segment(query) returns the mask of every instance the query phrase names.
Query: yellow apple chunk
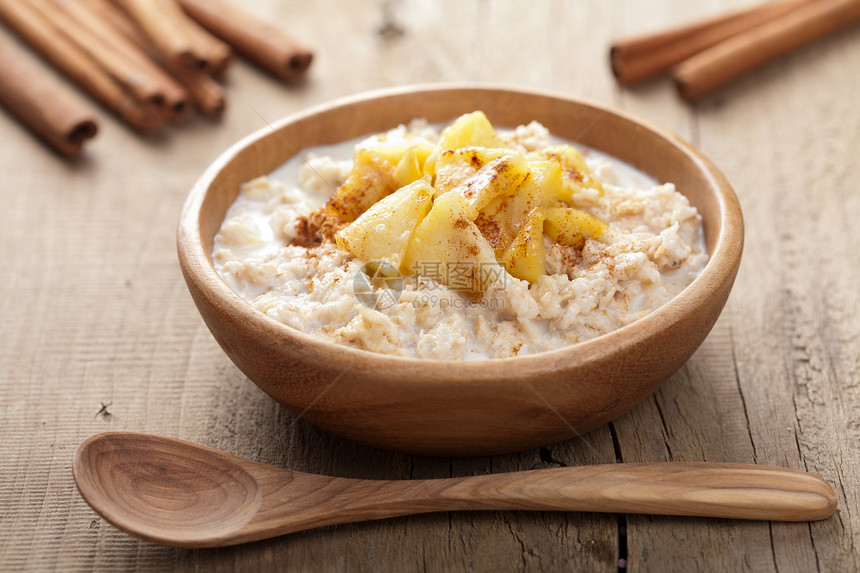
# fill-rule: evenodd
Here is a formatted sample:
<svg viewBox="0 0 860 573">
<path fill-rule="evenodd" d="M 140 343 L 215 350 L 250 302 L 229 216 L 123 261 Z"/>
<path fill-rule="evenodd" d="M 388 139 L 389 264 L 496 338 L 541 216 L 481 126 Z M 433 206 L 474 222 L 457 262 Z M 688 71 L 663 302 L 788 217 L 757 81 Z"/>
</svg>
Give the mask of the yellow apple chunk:
<svg viewBox="0 0 860 573">
<path fill-rule="evenodd" d="M 512 276 L 533 283 L 537 281 L 540 276 L 546 274 L 546 250 L 543 236 L 544 216 L 540 209 L 537 209 L 529 215 L 527 220 L 521 227 L 514 240 L 502 256 L 499 261 Z"/>
<path fill-rule="evenodd" d="M 353 167 L 343 184 L 336 190 L 335 194 L 327 203 L 327 210 L 338 217 L 341 221 L 352 222 L 372 205 L 398 188 L 395 179 L 395 165 L 386 159 L 381 157 L 366 149 L 358 148 L 355 153 Z"/>
<path fill-rule="evenodd" d="M 534 210 L 539 207 L 557 202 L 566 195 L 563 182 L 563 173 L 561 165 L 557 159 L 542 161 L 528 161 L 529 177 L 510 203 L 508 211 L 510 227 L 515 230 L 519 229 Z"/>
<path fill-rule="evenodd" d="M 515 196 L 507 194 L 496 197 L 480 211 L 474 222 L 493 249 L 498 260 L 503 255 L 515 237 L 516 232 L 510 228 L 508 211 Z"/>
<path fill-rule="evenodd" d="M 528 164 L 523 156 L 519 154 L 514 154 L 503 156 L 489 162 L 468 179 L 451 191 L 463 197 L 467 214 L 470 219 L 474 220 L 482 209 L 498 196 L 505 194 L 515 194 L 530 175 Z"/>
<path fill-rule="evenodd" d="M 417 180 L 422 178 L 422 172 L 417 152 L 417 148 L 412 148 L 408 149 L 397 164 L 394 173 L 395 184 L 398 189 L 410 184 Z"/>
<path fill-rule="evenodd" d="M 550 207 L 545 210 L 545 216 L 544 231 L 553 242 L 576 248 L 582 248 L 588 238 L 599 239 L 608 228 L 604 222 L 582 211 L 566 207 Z"/>
<path fill-rule="evenodd" d="M 434 172 L 435 177 L 434 184 L 438 196 L 453 189 L 475 175 L 479 170 L 492 161 L 506 155 L 516 153 L 510 149 L 496 148 L 465 147 L 457 149 L 448 149 L 441 151 L 435 161 Z"/>
<path fill-rule="evenodd" d="M 499 267 L 492 249 L 473 221 L 467 216 L 464 199 L 456 193 L 450 192 L 435 199 L 432 208 L 415 230 L 407 248 L 404 268 L 409 272 L 430 278 L 455 290 L 473 296 L 484 292 L 492 279 L 499 276 Z"/>
<path fill-rule="evenodd" d="M 430 209 L 433 190 L 427 181 L 420 179 L 402 188 L 374 204 L 353 222 L 334 234 L 337 245 L 364 262 L 384 262 L 400 269 L 413 233 Z"/>
<path fill-rule="evenodd" d="M 505 146 L 486 116 L 482 111 L 475 111 L 461 116 L 441 132 L 437 148 L 443 150 L 474 146 L 489 148 L 500 148 Z"/>
<path fill-rule="evenodd" d="M 604 191 L 600 180 L 594 176 L 581 155 L 576 148 L 571 145 L 561 145 L 548 148 L 543 154 L 551 159 L 558 159 L 564 172 L 564 183 L 569 196 L 585 188 L 591 188 L 599 192 L 599 196 L 603 196 Z"/>
<path fill-rule="evenodd" d="M 424 140 L 406 141 L 398 140 L 400 141 L 390 142 L 382 141 L 378 143 L 369 143 L 363 146 L 368 152 L 385 159 L 394 165 L 398 165 L 406 154 L 410 153 L 414 155 L 422 169 L 427 158 L 435 149 L 434 145 Z"/>
<path fill-rule="evenodd" d="M 434 151 L 427 159 L 424 165 L 424 172 L 435 176 L 435 164 L 443 152 L 452 149 L 458 149 L 466 147 L 501 148 L 506 147 L 484 113 L 480 111 L 475 111 L 461 116 L 441 132 L 439 140 Z"/>
</svg>

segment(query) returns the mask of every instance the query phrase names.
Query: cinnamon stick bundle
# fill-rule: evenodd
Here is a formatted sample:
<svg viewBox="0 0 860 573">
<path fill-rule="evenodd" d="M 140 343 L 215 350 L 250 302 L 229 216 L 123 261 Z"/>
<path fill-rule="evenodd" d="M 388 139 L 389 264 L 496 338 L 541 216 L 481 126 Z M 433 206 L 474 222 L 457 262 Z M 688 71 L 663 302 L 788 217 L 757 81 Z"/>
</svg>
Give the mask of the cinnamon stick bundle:
<svg viewBox="0 0 860 573">
<path fill-rule="evenodd" d="M 188 91 L 192 99 L 202 114 L 210 118 L 216 119 L 222 116 L 226 107 L 226 100 L 222 86 L 209 75 L 198 69 L 190 69 L 183 65 L 173 58 L 166 58 L 131 17 L 126 13 L 107 0 L 84 0 L 88 7 L 130 43 L 159 61 Z"/>
<path fill-rule="evenodd" d="M 213 34 L 229 44 L 245 57 L 280 78 L 286 80 L 295 80 L 302 77 L 312 62 L 313 53 L 280 29 L 269 24 L 242 9 L 234 3 L 224 0 L 179 0 L 179 4 L 190 16 Z"/>
<path fill-rule="evenodd" d="M 732 80 L 774 59 L 822 37 L 840 30 L 860 21 L 860 0 L 817 0 L 805 4 L 771 21 L 745 31 L 691 57 L 677 66 L 673 73 L 679 93 L 686 100 L 693 101 L 709 93 Z"/>
<path fill-rule="evenodd" d="M 102 49 L 116 52 L 114 57 L 120 58 L 125 67 L 124 71 L 132 77 L 126 81 L 133 82 L 141 82 L 150 85 L 153 92 L 161 96 L 173 122 L 178 123 L 185 121 L 189 117 L 191 108 L 188 91 L 111 23 L 105 21 L 89 2 L 78 0 L 52 0 L 54 6 L 59 8 L 76 21 L 77 25 L 73 30 L 82 27 L 100 40 Z"/>
<path fill-rule="evenodd" d="M 0 103 L 36 134 L 60 154 L 71 157 L 79 154 L 85 141 L 94 137 L 99 129 L 92 114 L 71 90 L 53 77 L 47 70 L 9 40 L 0 36 Z"/>
<path fill-rule="evenodd" d="M 163 108 L 162 113 L 166 113 L 165 95 L 162 88 L 145 70 L 138 67 L 134 61 L 129 59 L 87 27 L 79 25 L 78 21 L 62 10 L 58 10 L 56 5 L 49 0 L 25 0 L 47 21 L 98 64 L 117 82 L 139 100 L 157 108 Z"/>
<path fill-rule="evenodd" d="M 139 100 L 126 90 L 83 50 L 74 42 L 69 39 L 56 24 L 46 18 L 27 0 L 0 0 L 0 18 L 13 30 L 65 74 L 98 101 L 115 113 L 133 128 L 142 133 L 158 132 L 165 120 L 163 110 L 149 102 Z"/>
<path fill-rule="evenodd" d="M 610 59 L 612 71 L 620 84 L 629 85 L 643 81 L 667 71 L 673 66 L 701 51 L 717 44 L 731 37 L 775 19 L 802 5 L 816 0 L 783 0 L 776 2 L 772 2 L 726 15 L 712 18 L 670 30 L 617 41 L 612 44 L 610 50 Z"/>
<path fill-rule="evenodd" d="M 168 62 L 172 69 L 202 70 L 216 77 L 222 75 L 231 61 L 232 51 L 228 45 L 212 35 L 186 14 L 178 5 L 175 0 L 116 0 L 126 13 L 149 40 L 163 61 Z"/>
<path fill-rule="evenodd" d="M 136 130 L 146 134 L 159 130 L 168 119 L 177 123 L 188 117 L 193 103 L 205 116 L 217 118 L 223 114 L 226 102 L 223 87 L 216 81 L 232 60 L 233 43 L 248 57 L 282 78 L 295 79 L 304 73 L 312 59 L 311 53 L 286 34 L 250 15 L 229 2 L 214 0 L 211 4 L 190 0 L 184 8 L 175 0 L 0 0 L 0 20 L 65 75 Z M 95 124 L 79 110 L 65 100 L 55 84 L 41 84 L 34 72 L 6 64 L 2 70 L 0 101 L 61 153 L 72 155 L 80 151 L 81 143 L 95 133 Z M 11 57 L 4 50 L 0 55 L 0 64 Z M 58 93 L 56 101 L 44 93 Z"/>
</svg>

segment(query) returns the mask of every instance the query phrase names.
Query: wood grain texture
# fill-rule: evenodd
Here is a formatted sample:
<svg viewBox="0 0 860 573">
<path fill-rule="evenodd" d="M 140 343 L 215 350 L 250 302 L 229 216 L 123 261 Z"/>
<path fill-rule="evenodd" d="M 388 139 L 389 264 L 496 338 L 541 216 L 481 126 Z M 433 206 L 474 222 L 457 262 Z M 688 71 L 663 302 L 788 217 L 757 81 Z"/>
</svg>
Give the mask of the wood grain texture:
<svg viewBox="0 0 860 573">
<path fill-rule="evenodd" d="M 346 3 L 265 0 L 248 7 L 264 18 L 282 24 L 317 55 L 305 83 L 289 89 L 239 61 L 228 73 L 230 108 L 219 125 L 198 121 L 156 138 L 139 139 L 106 114 L 100 121 L 101 134 L 73 164 L 50 155 L 13 120 L 0 114 L 5 149 L 0 156 L 0 262 L 4 279 L 0 285 L 0 448 L 0 569 L 30 571 L 286 571 L 615 571 L 618 556 L 626 557 L 629 571 L 848 571 L 860 568 L 860 455 L 860 323 L 854 310 L 860 306 L 859 165 L 860 119 L 853 96 L 860 91 L 860 37 L 852 30 L 793 54 L 692 107 L 680 103 L 669 82 L 652 82 L 630 91 L 616 87 L 606 59 L 610 41 L 753 5 L 754 1 L 544 2 L 539 10 L 504 0 L 466 2 L 413 0 Z M 551 89 L 616 105 L 666 126 L 700 147 L 725 173 L 738 193 L 745 213 L 747 236 L 743 263 L 724 315 L 699 351 L 655 396 L 612 425 L 564 443 L 514 455 L 454 460 L 414 457 L 361 447 L 316 429 L 275 404 L 232 366 L 201 322 L 181 278 L 175 253 L 175 224 L 186 193 L 207 164 L 237 139 L 303 107 L 368 89 L 424 81 L 491 81 Z M 77 494 L 70 475 L 73 452 L 82 439 L 108 429 L 142 431 L 180 437 L 285 468 L 352 478 L 397 479 L 479 475 L 536 468 L 613 462 L 617 453 L 627 462 L 667 460 L 749 462 L 804 469 L 819 474 L 836 489 L 839 504 L 835 517 L 812 524 L 759 523 L 663 517 L 629 518 L 622 536 L 616 516 L 574 513 L 493 512 L 433 514 L 325 528 L 232 548 L 212 550 L 173 550 L 132 539 L 101 520 Z M 386 23 L 404 34 L 379 35 Z"/>
</svg>

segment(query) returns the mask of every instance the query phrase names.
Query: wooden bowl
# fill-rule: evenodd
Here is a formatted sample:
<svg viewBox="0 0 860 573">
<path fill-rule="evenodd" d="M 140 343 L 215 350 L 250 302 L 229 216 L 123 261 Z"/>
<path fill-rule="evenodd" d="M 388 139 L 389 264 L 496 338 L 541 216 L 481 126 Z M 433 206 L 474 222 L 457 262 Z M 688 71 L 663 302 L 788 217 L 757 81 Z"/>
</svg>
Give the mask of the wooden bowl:
<svg viewBox="0 0 860 573">
<path fill-rule="evenodd" d="M 692 355 L 711 329 L 727 299 L 740 262 L 743 243 L 743 223 L 739 204 L 727 181 L 701 153 L 671 133 L 628 114 L 555 94 L 486 86 L 421 86 L 370 93 L 345 99 L 293 115 L 242 140 L 218 158 L 194 186 L 184 206 L 178 230 L 178 250 L 182 270 L 194 300 L 211 333 L 234 363 L 260 388 L 303 419 L 336 434 L 369 445 L 411 453 L 438 455 L 485 455 L 525 450 L 574 437 L 616 418 L 650 395 Z M 441 123 L 476 109 L 484 110 L 495 125 L 511 127 L 537 119 L 556 135 L 606 152 L 665 182 L 674 182 L 702 215 L 709 260 L 702 274 L 682 293 L 651 314 L 617 331 L 562 349 L 508 359 L 448 362 L 387 356 L 333 344 L 296 331 L 260 313 L 229 287 L 214 270 L 211 255 L 214 237 L 242 182 L 267 174 L 304 148 L 339 142 L 389 129 L 418 116 Z"/>
</svg>

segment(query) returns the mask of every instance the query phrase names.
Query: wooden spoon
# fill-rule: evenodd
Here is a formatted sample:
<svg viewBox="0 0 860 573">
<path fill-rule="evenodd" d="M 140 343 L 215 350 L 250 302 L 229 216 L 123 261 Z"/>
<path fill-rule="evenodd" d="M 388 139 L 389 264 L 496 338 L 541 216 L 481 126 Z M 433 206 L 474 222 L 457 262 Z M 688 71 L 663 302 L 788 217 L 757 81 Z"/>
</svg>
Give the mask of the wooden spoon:
<svg viewBox="0 0 860 573">
<path fill-rule="evenodd" d="M 752 465 L 709 463 L 672 463 L 616 464 L 536 470 L 445 479 L 388 481 L 353 479 L 306 474 L 259 463 L 177 439 L 134 433 L 109 432 L 91 437 L 80 445 L 74 460 L 74 476 L 81 495 L 103 517 L 126 533 L 160 544 L 184 547 L 214 547 L 258 540 L 319 526 L 430 512 L 454 510 L 553 510 L 659 514 L 792 521 L 818 520 L 830 516 L 837 506 L 832 488 L 819 478 L 797 470 Z"/>
</svg>

